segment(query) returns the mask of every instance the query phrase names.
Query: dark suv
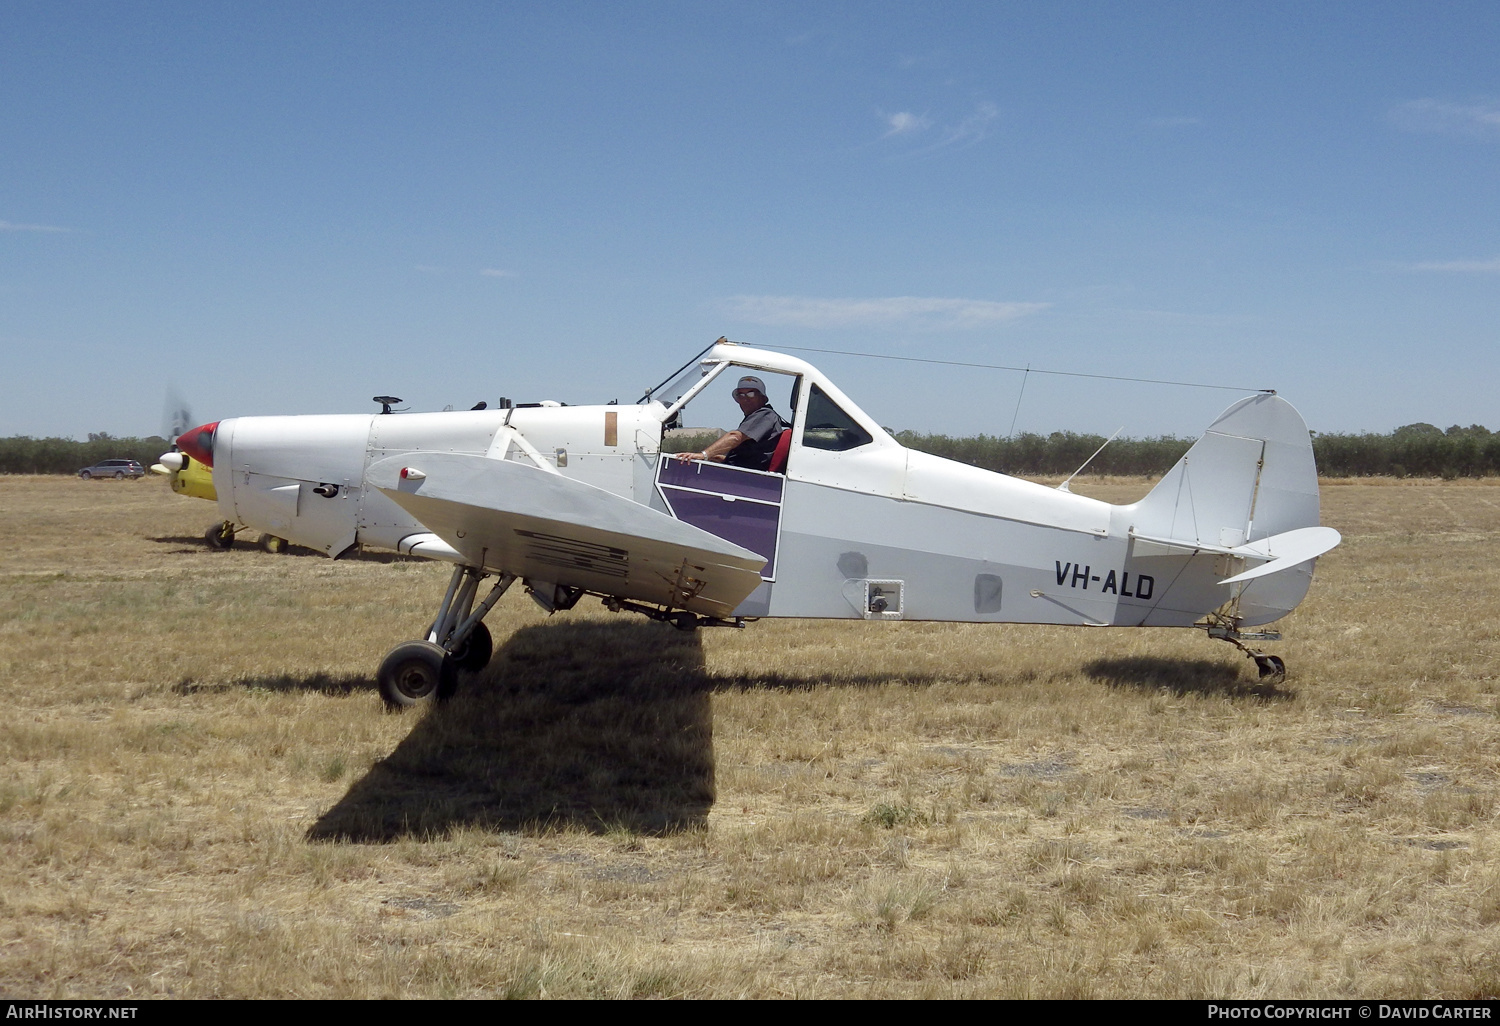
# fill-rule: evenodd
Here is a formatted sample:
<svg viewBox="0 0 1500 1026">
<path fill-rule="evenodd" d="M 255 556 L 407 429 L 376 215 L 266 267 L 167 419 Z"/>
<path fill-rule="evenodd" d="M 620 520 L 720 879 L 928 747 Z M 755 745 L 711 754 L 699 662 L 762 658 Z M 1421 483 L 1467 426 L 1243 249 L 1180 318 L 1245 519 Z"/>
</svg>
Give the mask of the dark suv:
<svg viewBox="0 0 1500 1026">
<path fill-rule="evenodd" d="M 134 479 L 143 477 L 146 472 L 139 461 L 124 459 L 107 459 L 93 466 L 82 469 L 78 472 L 80 478 L 87 480 L 93 478 L 106 478 L 123 479 L 128 477 Z"/>
</svg>

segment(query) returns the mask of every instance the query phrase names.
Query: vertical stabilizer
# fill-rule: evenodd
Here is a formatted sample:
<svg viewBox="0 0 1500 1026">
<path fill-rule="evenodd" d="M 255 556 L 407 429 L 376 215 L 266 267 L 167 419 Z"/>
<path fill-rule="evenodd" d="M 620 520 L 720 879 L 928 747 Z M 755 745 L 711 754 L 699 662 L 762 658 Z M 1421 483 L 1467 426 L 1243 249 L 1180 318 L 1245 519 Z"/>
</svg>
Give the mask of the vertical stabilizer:
<svg viewBox="0 0 1500 1026">
<path fill-rule="evenodd" d="M 1139 534 L 1231 548 L 1256 540 L 1319 523 L 1318 481 L 1309 432 L 1300 414 L 1287 402 L 1276 395 L 1259 395 L 1244 399 L 1227 409 L 1146 497 L 1134 505 L 1134 529 Z"/>
<path fill-rule="evenodd" d="M 1243 399 L 1226 410 L 1149 494 L 1133 506 L 1119 507 L 1117 522 L 1131 533 L 1131 568 L 1164 584 L 1150 610 L 1138 621 L 1147 625 L 1184 625 L 1233 599 L 1235 616 L 1247 625 L 1270 622 L 1294 608 L 1310 587 L 1313 560 L 1239 584 L 1225 585 L 1222 581 L 1245 569 L 1246 560 L 1224 551 L 1319 524 L 1319 500 L 1316 468 L 1308 428 L 1296 408 L 1276 395 L 1264 394 Z"/>
</svg>

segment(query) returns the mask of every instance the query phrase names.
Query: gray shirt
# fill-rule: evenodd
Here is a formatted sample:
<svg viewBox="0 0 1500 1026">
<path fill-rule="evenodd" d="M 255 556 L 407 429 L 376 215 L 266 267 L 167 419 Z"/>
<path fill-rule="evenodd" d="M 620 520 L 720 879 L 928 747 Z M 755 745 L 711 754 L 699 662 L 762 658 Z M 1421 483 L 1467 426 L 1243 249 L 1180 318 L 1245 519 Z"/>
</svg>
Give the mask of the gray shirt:
<svg viewBox="0 0 1500 1026">
<path fill-rule="evenodd" d="M 732 465 L 761 470 L 767 470 L 777 442 L 784 428 L 781 416 L 768 404 L 745 416 L 737 430 L 746 436 L 746 440 L 725 456 L 725 462 Z"/>
</svg>

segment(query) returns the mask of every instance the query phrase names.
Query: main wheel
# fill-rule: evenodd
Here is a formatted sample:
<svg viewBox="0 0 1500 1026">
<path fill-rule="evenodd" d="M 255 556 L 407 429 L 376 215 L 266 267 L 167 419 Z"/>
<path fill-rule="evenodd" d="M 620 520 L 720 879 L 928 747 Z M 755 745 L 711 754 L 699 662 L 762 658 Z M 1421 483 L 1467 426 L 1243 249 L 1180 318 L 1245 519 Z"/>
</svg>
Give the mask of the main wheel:
<svg viewBox="0 0 1500 1026">
<path fill-rule="evenodd" d="M 377 681 L 380 693 L 388 709 L 398 710 L 451 694 L 456 686 L 456 667 L 453 660 L 441 646 L 428 641 L 409 641 L 394 648 L 383 660 L 377 672 Z"/>
<path fill-rule="evenodd" d="M 451 657 L 458 668 L 467 671 L 473 672 L 483 669 L 491 659 L 493 652 L 492 636 L 484 623 L 480 621 L 473 629 L 460 647 L 454 650 Z"/>
<path fill-rule="evenodd" d="M 259 540 L 259 545 L 265 552 L 273 554 L 281 554 L 286 552 L 291 545 L 286 539 L 264 533 Z"/>
<path fill-rule="evenodd" d="M 204 537 L 211 549 L 226 550 L 232 547 L 235 536 L 235 531 L 233 525 L 227 521 L 212 524 L 205 532 Z"/>
</svg>

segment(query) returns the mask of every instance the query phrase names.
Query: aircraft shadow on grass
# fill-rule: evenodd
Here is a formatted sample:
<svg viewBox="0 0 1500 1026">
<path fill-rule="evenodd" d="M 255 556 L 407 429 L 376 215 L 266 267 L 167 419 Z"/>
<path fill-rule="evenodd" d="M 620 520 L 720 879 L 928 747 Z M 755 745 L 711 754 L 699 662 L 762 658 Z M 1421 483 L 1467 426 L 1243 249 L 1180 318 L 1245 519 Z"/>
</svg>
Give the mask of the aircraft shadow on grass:
<svg viewBox="0 0 1500 1026">
<path fill-rule="evenodd" d="M 1233 698 L 1255 698 L 1285 701 L 1295 697 L 1295 692 L 1266 682 L 1249 680 L 1242 676 L 1242 664 L 1209 660 L 1137 656 L 1094 660 L 1081 667 L 1085 675 L 1107 686 L 1148 691 L 1168 691 L 1180 696 L 1191 694 Z"/>
<path fill-rule="evenodd" d="M 463 681 L 456 697 L 429 709 L 393 753 L 370 769 L 307 833 L 308 840 L 390 841 L 403 837 L 434 837 L 463 826 L 510 830 L 568 827 L 598 832 L 670 833 L 703 825 L 715 795 L 710 688 L 699 636 L 652 623 L 557 622 L 521 628 L 500 648 L 485 671 Z"/>
</svg>

